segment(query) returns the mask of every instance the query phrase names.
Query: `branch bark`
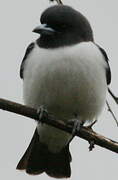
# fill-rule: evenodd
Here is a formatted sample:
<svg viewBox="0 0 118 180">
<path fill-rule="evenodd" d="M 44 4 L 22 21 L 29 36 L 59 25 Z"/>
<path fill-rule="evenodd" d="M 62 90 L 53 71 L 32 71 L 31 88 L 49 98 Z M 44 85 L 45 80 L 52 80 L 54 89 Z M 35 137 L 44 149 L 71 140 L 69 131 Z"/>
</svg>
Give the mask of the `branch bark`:
<svg viewBox="0 0 118 180">
<path fill-rule="evenodd" d="M 85 127 L 81 127 L 79 131 L 80 132 L 76 132 L 76 136 L 77 136 L 86 140 L 89 142 L 94 141 L 95 144 L 107 149 L 114 152 L 118 153 L 118 142 L 116 142 L 99 134 L 95 132 L 91 129 L 89 129 Z M 37 110 L 14 102 L 3 99 L 0 99 L 0 109 L 11 112 L 21 115 L 37 120 L 39 120 L 39 115 L 37 114 Z M 68 126 L 60 121 L 57 121 L 53 116 L 49 114 L 49 115 L 48 119 L 43 119 L 43 122 L 47 124 L 55 127 L 70 133 L 72 132 L 72 127 Z"/>
</svg>

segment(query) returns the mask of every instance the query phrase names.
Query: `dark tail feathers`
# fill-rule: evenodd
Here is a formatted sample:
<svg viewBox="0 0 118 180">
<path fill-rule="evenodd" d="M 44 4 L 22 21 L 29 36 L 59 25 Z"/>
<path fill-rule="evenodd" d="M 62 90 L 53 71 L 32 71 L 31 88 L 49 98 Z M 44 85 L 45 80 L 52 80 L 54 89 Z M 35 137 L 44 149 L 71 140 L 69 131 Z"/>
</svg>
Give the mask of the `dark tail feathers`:
<svg viewBox="0 0 118 180">
<path fill-rule="evenodd" d="M 27 170 L 25 171 L 29 174 L 36 175 L 45 172 L 50 176 L 57 178 L 65 178 L 70 177 L 71 173 L 70 164 L 71 160 L 71 156 L 69 150 L 69 145 L 66 146 L 60 153 L 56 154 L 49 152 L 46 146 L 39 141 L 39 136 L 36 130 L 29 146 L 25 153 L 20 161 L 17 166 L 17 169 L 22 170 Z"/>
</svg>

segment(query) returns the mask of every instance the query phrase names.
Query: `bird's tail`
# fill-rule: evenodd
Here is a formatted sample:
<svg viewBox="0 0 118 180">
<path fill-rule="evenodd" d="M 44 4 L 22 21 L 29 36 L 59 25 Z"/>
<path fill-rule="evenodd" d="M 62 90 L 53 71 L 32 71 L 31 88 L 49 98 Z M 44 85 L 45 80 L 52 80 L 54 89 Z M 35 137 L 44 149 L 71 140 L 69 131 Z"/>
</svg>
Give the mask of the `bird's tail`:
<svg viewBox="0 0 118 180">
<path fill-rule="evenodd" d="M 25 171 L 29 174 L 35 175 L 40 174 L 44 172 L 48 174 L 50 176 L 57 178 L 65 178 L 70 177 L 71 173 L 70 163 L 71 161 L 71 156 L 69 150 L 69 145 L 66 146 L 62 151 L 57 154 L 52 153 L 48 150 L 46 145 L 42 144 L 39 140 L 39 136 L 36 128 L 36 130 L 30 144 L 25 153 L 19 162 L 17 166 L 17 169 L 22 170 L 27 170 Z"/>
</svg>

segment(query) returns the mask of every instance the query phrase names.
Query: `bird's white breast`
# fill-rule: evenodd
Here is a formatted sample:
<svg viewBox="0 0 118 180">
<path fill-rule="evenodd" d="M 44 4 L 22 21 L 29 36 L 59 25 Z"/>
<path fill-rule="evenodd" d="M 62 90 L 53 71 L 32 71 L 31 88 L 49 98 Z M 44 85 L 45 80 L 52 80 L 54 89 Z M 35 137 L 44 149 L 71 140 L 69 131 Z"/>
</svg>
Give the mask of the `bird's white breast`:
<svg viewBox="0 0 118 180">
<path fill-rule="evenodd" d="M 38 108 L 41 105 L 45 105 L 49 111 L 51 111 L 57 118 L 61 118 L 63 120 L 67 120 L 73 118 L 76 113 L 80 119 L 84 121 L 88 120 L 92 120 L 95 118 L 97 118 L 102 109 L 106 99 L 106 93 L 107 87 L 105 71 L 106 62 L 104 61 L 103 56 L 97 47 L 91 42 L 84 42 L 73 46 L 54 49 L 47 49 L 39 48 L 36 44 L 33 51 L 28 58 L 25 65 L 24 76 L 24 99 L 26 104 L 32 107 Z"/>
<path fill-rule="evenodd" d="M 32 53 L 26 62 L 24 74 L 24 97 L 25 103 L 31 106 L 36 108 L 40 106 L 40 105 L 44 105 L 58 116 L 67 116 L 71 116 L 71 113 L 79 113 L 79 115 L 88 118 L 93 116 L 98 115 L 102 108 L 105 101 L 106 95 L 107 83 L 106 85 L 105 69 L 106 63 L 103 59 L 103 57 L 101 53 L 98 49 L 93 43 L 89 42 L 90 43 L 81 43 L 74 46 L 55 49 L 46 49 L 40 48 L 36 45 Z"/>
</svg>

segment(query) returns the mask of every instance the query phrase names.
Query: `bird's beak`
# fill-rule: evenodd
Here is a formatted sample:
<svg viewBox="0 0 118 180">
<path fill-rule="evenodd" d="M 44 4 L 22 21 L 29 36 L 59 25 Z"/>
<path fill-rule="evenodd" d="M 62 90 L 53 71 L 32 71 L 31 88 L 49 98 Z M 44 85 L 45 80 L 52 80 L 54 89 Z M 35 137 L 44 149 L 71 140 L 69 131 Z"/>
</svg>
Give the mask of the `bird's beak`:
<svg viewBox="0 0 118 180">
<path fill-rule="evenodd" d="M 54 29 L 48 26 L 46 25 L 48 24 L 42 24 L 38 26 L 32 31 L 39 34 L 49 35 L 51 35 L 56 31 Z"/>
</svg>

